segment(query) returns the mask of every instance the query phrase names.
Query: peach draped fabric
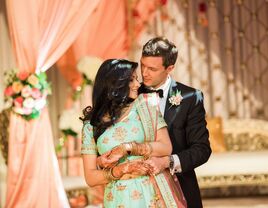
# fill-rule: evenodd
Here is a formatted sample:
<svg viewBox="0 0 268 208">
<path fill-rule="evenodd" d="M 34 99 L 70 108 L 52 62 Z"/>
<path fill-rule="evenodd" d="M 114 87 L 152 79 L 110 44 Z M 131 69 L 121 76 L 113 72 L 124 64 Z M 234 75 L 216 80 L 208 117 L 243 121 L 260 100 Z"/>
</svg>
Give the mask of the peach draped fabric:
<svg viewBox="0 0 268 208">
<path fill-rule="evenodd" d="M 80 31 L 86 21 L 100 0 L 48 0 L 44 1 L 40 0 L 8 0 L 7 4 L 8 20 L 12 43 L 15 54 L 18 70 L 23 71 L 34 72 L 45 71 L 52 65 L 53 65 L 72 43 Z M 9 146 L 9 151 L 7 193 L 6 207 L 28 207 L 69 207 L 66 195 L 61 180 L 57 161 L 54 148 L 52 132 L 47 110 L 45 109 L 38 120 L 26 121 L 16 115 L 11 114 Z"/>
<path fill-rule="evenodd" d="M 61 179 L 57 159 L 55 154 L 52 133 L 49 127 L 48 129 L 49 119 L 48 114 L 46 108 L 39 119 L 29 122 L 25 122 L 20 116 L 12 115 L 10 122 L 10 137 L 9 150 L 8 173 L 8 182 L 6 207 L 18 207 L 22 208 L 31 207 L 69 207 L 68 203 Z"/>
<path fill-rule="evenodd" d="M 86 21 L 97 5 L 100 0 L 93 0 L 89 1 L 85 0 L 45 0 L 47 1 L 39 0 L 22 0 L 18 1 L 14 0 L 9 0 L 7 3 L 8 19 L 14 51 L 17 62 L 17 67 L 21 70 L 25 70 L 33 72 L 45 71 L 56 62 L 73 42 L 76 38 Z"/>
<path fill-rule="evenodd" d="M 63 75 L 70 84 L 74 88 L 81 84 L 81 78 L 80 74 L 76 69 L 76 65 L 79 59 L 84 56 L 91 56 L 98 57 L 102 59 L 115 58 L 123 58 L 127 57 L 128 45 L 127 34 L 128 36 L 127 25 L 127 8 L 126 1 L 118 0 L 101 0 L 95 12 L 91 14 L 82 30 L 77 38 L 70 48 L 67 51 L 60 59 L 57 63 L 57 65 Z"/>
</svg>

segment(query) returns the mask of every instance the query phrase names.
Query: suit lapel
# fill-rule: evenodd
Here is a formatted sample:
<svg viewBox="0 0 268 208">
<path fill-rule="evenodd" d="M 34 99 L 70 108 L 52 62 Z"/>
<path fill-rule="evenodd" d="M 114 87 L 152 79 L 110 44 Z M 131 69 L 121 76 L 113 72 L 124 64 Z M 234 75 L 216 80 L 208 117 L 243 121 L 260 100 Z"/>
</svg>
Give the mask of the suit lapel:
<svg viewBox="0 0 268 208">
<path fill-rule="evenodd" d="M 169 101 L 170 96 L 171 98 L 172 92 L 176 92 L 174 91 L 179 90 L 177 85 L 176 80 L 175 82 L 172 78 L 171 83 L 169 90 L 169 91 L 166 102 L 165 110 L 164 114 L 164 118 L 168 126 L 169 127 L 170 127 L 175 118 L 177 113 L 178 113 L 180 109 L 180 105 L 178 106 L 172 106 L 170 102 Z"/>
</svg>

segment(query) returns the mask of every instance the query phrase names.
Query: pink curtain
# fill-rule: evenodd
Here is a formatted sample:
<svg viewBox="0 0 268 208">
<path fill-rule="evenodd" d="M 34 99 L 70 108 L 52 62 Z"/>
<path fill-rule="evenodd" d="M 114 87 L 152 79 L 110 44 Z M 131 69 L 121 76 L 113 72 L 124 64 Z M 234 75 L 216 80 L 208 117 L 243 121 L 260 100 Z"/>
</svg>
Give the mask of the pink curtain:
<svg viewBox="0 0 268 208">
<path fill-rule="evenodd" d="M 104 60 L 111 58 L 127 58 L 131 43 L 136 40 L 136 39 L 156 10 L 161 4 L 161 0 L 141 0 L 137 1 L 107 0 L 101 0 L 95 12 L 91 14 L 81 32 L 73 44 L 59 60 L 57 64 L 62 74 L 74 89 L 81 84 L 82 79 L 80 73 L 76 70 L 76 65 L 80 58 L 84 56 L 91 56 L 98 57 Z M 133 28 L 133 34 L 130 34 L 129 27 L 131 24 Z"/>
<path fill-rule="evenodd" d="M 127 13 L 127 1 L 117 0 L 101 0 L 95 12 L 91 14 L 82 30 L 77 38 L 70 48 L 67 51 L 60 59 L 57 64 L 61 72 L 66 79 L 74 88 L 80 84 L 82 80 L 80 74 L 76 69 L 76 65 L 79 59 L 84 56 L 91 56 L 98 57 L 102 59 L 115 58 L 123 58 L 127 57 L 128 48 Z"/>
<path fill-rule="evenodd" d="M 80 31 L 86 21 L 100 0 L 45 0 L 22 0 L 18 1 L 14 0 L 8 0 L 7 5 L 8 19 L 12 42 L 18 67 L 20 71 L 36 72 L 45 71 L 52 65 L 53 65 L 72 43 Z M 6 207 L 45 207 L 69 207 L 61 180 L 57 161 L 55 153 L 50 123 L 47 110 L 44 109 L 39 119 L 28 122 L 11 113 L 9 147 L 9 151 L 7 193 Z"/>
<path fill-rule="evenodd" d="M 93 0 L 89 1 L 85 0 L 78 0 L 74 1 L 70 0 L 22 0 L 18 1 L 14 0 L 9 0 L 7 3 L 8 18 L 12 41 L 17 61 L 17 65 L 20 70 L 35 71 L 45 71 L 58 60 L 76 38 L 88 18 L 98 4 L 99 0 Z"/>
</svg>

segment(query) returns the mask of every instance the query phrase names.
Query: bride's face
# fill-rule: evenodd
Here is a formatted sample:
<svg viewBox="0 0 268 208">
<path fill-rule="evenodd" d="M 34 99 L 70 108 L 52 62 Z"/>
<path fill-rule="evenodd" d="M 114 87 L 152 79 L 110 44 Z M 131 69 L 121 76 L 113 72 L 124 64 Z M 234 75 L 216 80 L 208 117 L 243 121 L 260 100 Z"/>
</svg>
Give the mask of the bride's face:
<svg viewBox="0 0 268 208">
<path fill-rule="evenodd" d="M 140 87 L 140 83 L 139 83 L 137 74 L 136 69 L 132 75 L 129 85 L 130 92 L 129 93 L 129 98 L 136 99 L 138 96 L 138 88 Z"/>
</svg>

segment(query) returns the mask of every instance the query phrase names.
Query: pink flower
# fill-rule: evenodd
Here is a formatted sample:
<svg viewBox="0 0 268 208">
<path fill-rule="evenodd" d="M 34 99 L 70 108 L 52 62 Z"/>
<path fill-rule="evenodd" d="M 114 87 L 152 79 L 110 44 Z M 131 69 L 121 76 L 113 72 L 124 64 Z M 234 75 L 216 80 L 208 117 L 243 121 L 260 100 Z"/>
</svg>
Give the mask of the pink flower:
<svg viewBox="0 0 268 208">
<path fill-rule="evenodd" d="M 12 96 L 14 93 L 12 86 L 9 86 L 5 88 L 4 93 L 5 96 Z"/>
<path fill-rule="evenodd" d="M 14 112 L 15 112 L 21 115 L 30 115 L 32 113 L 32 109 L 27 108 L 15 107 L 13 108 Z"/>
<path fill-rule="evenodd" d="M 39 89 L 35 88 L 33 88 L 31 92 L 32 97 L 35 99 L 37 99 L 41 97 L 42 95 Z"/>
<path fill-rule="evenodd" d="M 30 108 L 23 108 L 23 114 L 26 115 L 30 115 L 32 113 L 32 109 Z"/>
<path fill-rule="evenodd" d="M 22 104 L 24 99 L 20 96 L 21 97 L 17 97 L 14 101 L 14 105 L 17 107 L 22 107 Z"/>
<path fill-rule="evenodd" d="M 25 98 L 30 96 L 31 94 L 32 89 L 31 88 L 29 85 L 26 85 L 21 91 L 22 96 L 25 97 Z"/>
<path fill-rule="evenodd" d="M 24 71 L 25 72 L 19 72 L 17 75 L 18 78 L 23 81 L 26 80 L 29 75 L 28 73 Z"/>
</svg>

